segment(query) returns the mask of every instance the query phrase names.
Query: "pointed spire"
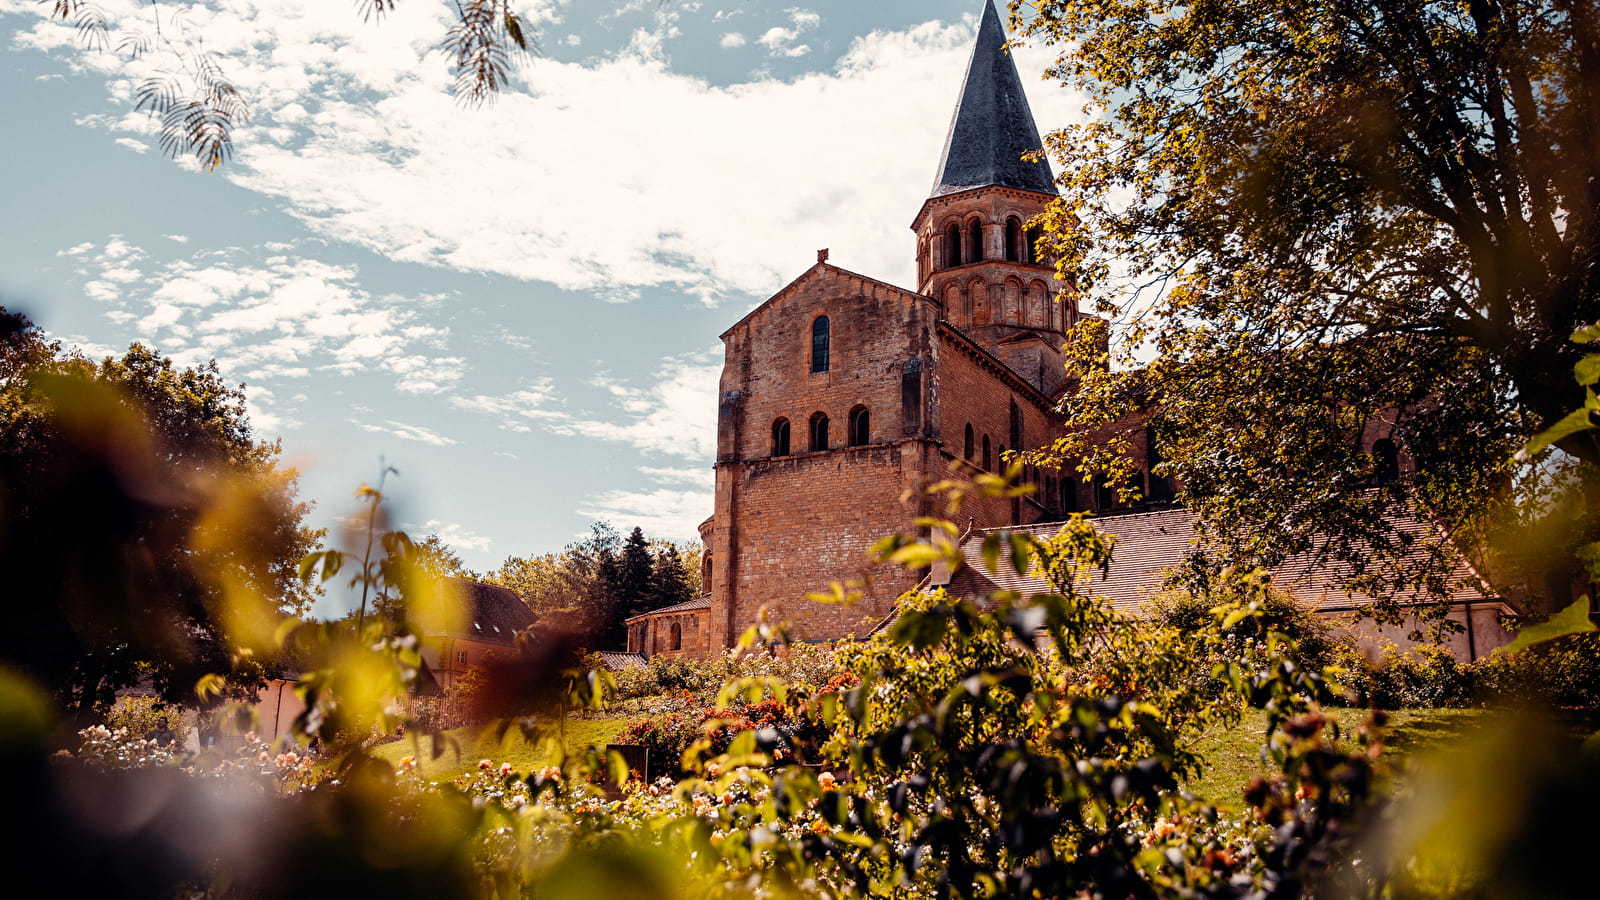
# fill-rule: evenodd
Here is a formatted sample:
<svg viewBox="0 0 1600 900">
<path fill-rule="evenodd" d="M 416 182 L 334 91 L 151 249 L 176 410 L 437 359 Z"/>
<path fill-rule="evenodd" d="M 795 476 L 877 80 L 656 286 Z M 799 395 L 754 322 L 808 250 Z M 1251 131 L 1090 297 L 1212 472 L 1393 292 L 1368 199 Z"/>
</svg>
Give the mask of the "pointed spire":
<svg viewBox="0 0 1600 900">
<path fill-rule="evenodd" d="M 931 195 L 935 197 L 973 188 L 993 185 L 1056 194 L 1048 163 L 1023 161 L 1022 154 L 1043 147 L 1029 108 L 1014 61 L 1003 49 L 1005 34 L 992 0 L 986 0 L 963 88 L 955 108 L 938 173 Z"/>
</svg>

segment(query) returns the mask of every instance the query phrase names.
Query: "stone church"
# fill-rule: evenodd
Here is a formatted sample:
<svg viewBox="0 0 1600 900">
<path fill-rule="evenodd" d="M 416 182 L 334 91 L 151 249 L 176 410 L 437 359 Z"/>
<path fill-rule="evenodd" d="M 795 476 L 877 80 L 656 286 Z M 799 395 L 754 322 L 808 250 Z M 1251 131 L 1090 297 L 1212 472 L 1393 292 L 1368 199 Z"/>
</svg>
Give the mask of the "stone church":
<svg viewBox="0 0 1600 900">
<path fill-rule="evenodd" d="M 714 513 L 701 527 L 705 597 L 629 620 L 628 654 L 614 654 L 623 665 L 657 655 L 704 655 L 731 648 L 767 607 L 772 622 L 789 621 L 797 639 L 820 642 L 867 634 L 892 614 L 897 596 L 917 585 L 921 574 L 869 561 L 868 549 L 887 534 L 912 532 L 916 517 L 936 513 L 923 490 L 959 469 L 999 472 L 1006 450 L 1043 447 L 1065 427 L 1055 405 L 1069 385 L 1060 349 L 1080 315 L 1069 286 L 1055 279 L 1051 261 L 1038 259 L 1027 222 L 1057 197 L 1048 163 L 1023 157 L 1043 147 L 993 3 L 986 3 L 931 191 L 911 221 L 917 265 L 915 291 L 831 265 L 824 249 L 813 266 L 723 333 L 725 363 L 720 382 Z M 1056 521 L 1077 510 L 1097 513 L 1099 526 L 1140 551 L 1120 555 L 1113 580 L 1126 582 L 1128 604 L 1180 556 L 1193 532 L 1188 511 L 1170 508 L 1170 486 L 1147 476 L 1142 507 L 1131 510 L 1105 485 L 1081 484 L 1065 472 L 1026 469 L 1023 477 L 1036 491 L 1019 499 L 969 498 L 960 511 L 969 531 Z M 835 579 L 861 591 L 852 605 L 815 603 L 803 599 Z M 1466 625 L 1510 611 L 1503 604 L 1477 594 L 1464 599 Z M 1484 641 L 1504 644 L 1504 631 L 1495 624 Z M 1095 586 L 1117 595 L 1118 584 Z"/>
<path fill-rule="evenodd" d="M 930 194 L 912 219 L 918 275 L 915 291 L 831 265 L 821 250 L 817 263 L 722 334 L 726 358 L 720 386 L 714 515 L 700 528 L 706 549 L 709 596 L 690 609 L 643 616 L 630 623 L 630 652 L 702 654 L 732 646 L 765 605 L 808 641 L 864 635 L 917 580 L 901 568 L 866 564 L 868 547 L 886 535 L 910 529 L 914 518 L 929 512 L 920 490 L 948 476 L 956 460 L 996 472 L 1007 449 L 1041 447 L 1060 432 L 1055 405 L 1066 383 L 1060 348 L 1079 314 L 1048 261 L 1037 259 L 1027 222 L 1056 197 L 1049 165 L 1022 157 L 1042 147 L 998 14 L 987 3 Z M 1053 519 L 1078 506 L 1075 484 L 1052 473 L 1035 473 L 1040 491 L 1017 501 L 971 501 L 962 510 L 983 527 Z M 802 598 L 834 578 L 862 581 L 862 600 L 848 607 L 810 603 Z"/>
</svg>

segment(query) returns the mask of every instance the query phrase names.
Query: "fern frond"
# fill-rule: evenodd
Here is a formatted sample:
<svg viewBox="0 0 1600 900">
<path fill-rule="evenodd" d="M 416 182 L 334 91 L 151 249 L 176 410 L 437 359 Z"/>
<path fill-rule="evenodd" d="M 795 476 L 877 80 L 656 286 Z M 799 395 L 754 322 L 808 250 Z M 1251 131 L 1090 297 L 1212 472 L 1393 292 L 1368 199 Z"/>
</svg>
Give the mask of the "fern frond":
<svg viewBox="0 0 1600 900">
<path fill-rule="evenodd" d="M 110 26 L 108 18 L 98 6 L 91 4 L 82 4 L 76 18 L 75 25 L 79 41 L 83 47 L 98 50 L 105 50 L 109 44 Z"/>
<path fill-rule="evenodd" d="M 163 115 L 172 109 L 177 102 L 180 91 L 180 87 L 176 78 L 169 74 L 164 73 L 146 78 L 135 91 L 135 111 L 147 110 L 156 115 Z"/>
<path fill-rule="evenodd" d="M 356 5 L 362 12 L 363 21 L 369 21 L 375 18 L 381 20 L 384 14 L 393 10 L 396 5 L 396 0 L 357 0 Z"/>
<path fill-rule="evenodd" d="M 147 33 L 140 31 L 132 31 L 121 34 L 115 52 L 126 53 L 130 59 L 137 59 L 151 50 L 154 44 L 154 38 Z"/>
</svg>

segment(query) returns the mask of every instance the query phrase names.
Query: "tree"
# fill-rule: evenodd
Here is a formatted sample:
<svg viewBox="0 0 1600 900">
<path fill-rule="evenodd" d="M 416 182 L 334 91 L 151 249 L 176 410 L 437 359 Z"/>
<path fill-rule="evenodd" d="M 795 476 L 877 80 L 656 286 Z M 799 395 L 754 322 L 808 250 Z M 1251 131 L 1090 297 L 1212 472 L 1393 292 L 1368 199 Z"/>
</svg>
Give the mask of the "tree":
<svg viewBox="0 0 1600 900">
<path fill-rule="evenodd" d="M 593 523 L 588 538 L 568 545 L 561 553 L 530 557 L 510 557 L 497 569 L 486 574 L 485 581 L 513 589 L 529 607 L 544 620 L 560 619 L 592 647 L 612 647 L 621 633 L 622 619 L 618 589 L 619 571 L 617 553 L 622 541 L 616 531 L 606 522 Z"/>
<path fill-rule="evenodd" d="M 1107 367 L 1104 327 L 1091 319 L 1073 337 L 1082 390 L 1064 404 L 1076 428 L 1052 453 L 1091 471 L 1127 472 L 1131 432 L 1154 424 L 1166 473 L 1179 476 L 1208 536 L 1235 558 L 1267 560 L 1312 549 L 1352 565 L 1358 582 L 1445 590 L 1452 542 L 1419 540 L 1395 525 L 1410 516 L 1440 522 L 1453 540 L 1479 538 L 1516 477 L 1506 460 L 1531 435 L 1585 404 L 1571 374 L 1580 352 L 1567 337 L 1600 315 L 1600 10 L 1592 0 L 1433 3 L 1414 0 L 1217 3 L 1046 0 L 1034 14 L 1012 2 L 1013 19 L 1028 36 L 1064 47 L 1051 73 L 1088 93 L 1095 119 L 1051 134 L 1047 148 L 1060 165 L 1062 196 L 1046 220 L 1060 269 L 1116 325 L 1118 370 Z M 1562 435 L 1557 445 L 1582 465 L 1593 503 L 1600 444 L 1590 430 Z M 1373 437 L 1389 437 L 1416 470 L 1415 478 L 1383 479 Z"/>
<path fill-rule="evenodd" d="M 228 387 L 214 364 L 179 370 L 171 361 L 136 343 L 123 357 L 95 363 L 63 351 L 25 318 L 0 308 L 0 565 L 8 574 L 8 627 L 0 641 L 0 655 L 55 691 L 63 708 L 76 719 L 109 705 L 116 690 L 146 676 L 168 700 L 192 700 L 198 677 L 213 673 L 231 675 L 236 693 L 247 694 L 264 672 L 273 629 L 283 616 L 306 611 L 314 595 L 297 580 L 296 563 L 322 535 L 301 523 L 310 506 L 297 499 L 295 470 L 278 468 L 279 446 L 253 440 L 242 387 Z"/>
<path fill-rule="evenodd" d="M 653 608 L 652 585 L 655 563 L 649 545 L 640 527 L 635 526 L 625 541 L 617 564 L 617 578 L 615 587 L 621 607 L 621 618 L 625 620 Z"/>
<path fill-rule="evenodd" d="M 215 170 L 233 155 L 232 131 L 250 121 L 249 101 L 227 78 L 221 60 L 204 46 L 203 33 L 192 36 L 184 8 L 167 12 L 154 0 L 148 4 L 149 21 L 116 19 L 115 15 L 91 0 L 36 0 L 51 7 L 51 17 L 73 23 L 85 48 L 105 50 L 115 44 L 115 52 L 133 59 L 153 53 L 165 54 L 169 65 L 141 83 L 135 93 L 135 109 L 160 118 L 161 150 L 172 159 L 192 155 L 207 171 Z M 514 61 L 536 49 L 536 40 L 511 0 L 463 0 L 449 5 L 455 20 L 442 39 L 442 48 L 455 73 L 454 94 L 464 105 L 479 106 L 489 102 L 507 86 Z M 365 21 L 379 20 L 396 6 L 397 0 L 361 0 L 356 4 Z"/>
<path fill-rule="evenodd" d="M 414 544 L 412 551 L 412 563 L 427 573 L 436 577 L 454 577 L 478 581 L 482 576 L 467 567 L 459 555 L 436 533 L 432 533 L 421 541 Z"/>
<path fill-rule="evenodd" d="M 676 547 L 669 543 L 657 553 L 650 586 L 647 611 L 663 608 L 692 600 L 699 596 L 696 583 L 692 583 Z"/>
</svg>

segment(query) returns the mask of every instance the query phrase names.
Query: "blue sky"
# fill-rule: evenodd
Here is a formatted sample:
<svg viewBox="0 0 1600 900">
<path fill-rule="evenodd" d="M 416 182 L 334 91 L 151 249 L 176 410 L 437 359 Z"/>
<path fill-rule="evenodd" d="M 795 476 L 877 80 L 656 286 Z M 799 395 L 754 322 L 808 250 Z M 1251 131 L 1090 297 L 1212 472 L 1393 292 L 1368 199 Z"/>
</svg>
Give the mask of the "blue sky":
<svg viewBox="0 0 1600 900">
<path fill-rule="evenodd" d="M 686 539 L 710 512 L 719 334 L 830 248 L 833 263 L 908 287 L 915 275 L 910 221 L 930 186 L 981 5 L 973 0 L 849 0 L 810 3 L 526 0 L 518 8 L 538 25 L 541 54 L 520 66 L 509 92 L 488 109 L 464 110 L 448 96 L 449 73 L 437 49 L 449 8 L 436 0 L 405 0 L 381 23 L 363 23 L 352 4 L 310 0 L 217 0 L 189 5 L 99 0 L 116 28 L 145 28 L 160 14 L 168 37 L 204 42 L 252 106 L 252 124 L 236 133 L 237 157 L 214 175 L 162 157 L 152 120 L 131 110 L 134 85 L 172 58 L 87 51 L 34 0 L 0 0 L 1 61 L 0 304 L 24 310 L 53 335 L 98 356 L 140 339 L 187 364 L 216 358 L 228 379 L 246 383 L 258 435 L 280 438 L 322 525 L 350 510 L 353 488 L 376 477 L 380 455 L 402 473 L 389 484 L 402 522 L 417 535 L 438 531 L 474 568 L 489 569 L 506 557 L 559 549 L 600 518 L 666 539 Z M 1063 125 L 1081 106 L 1070 91 L 1038 79 L 1048 55 L 1029 48 L 1017 56 L 1041 128 Z"/>
</svg>

